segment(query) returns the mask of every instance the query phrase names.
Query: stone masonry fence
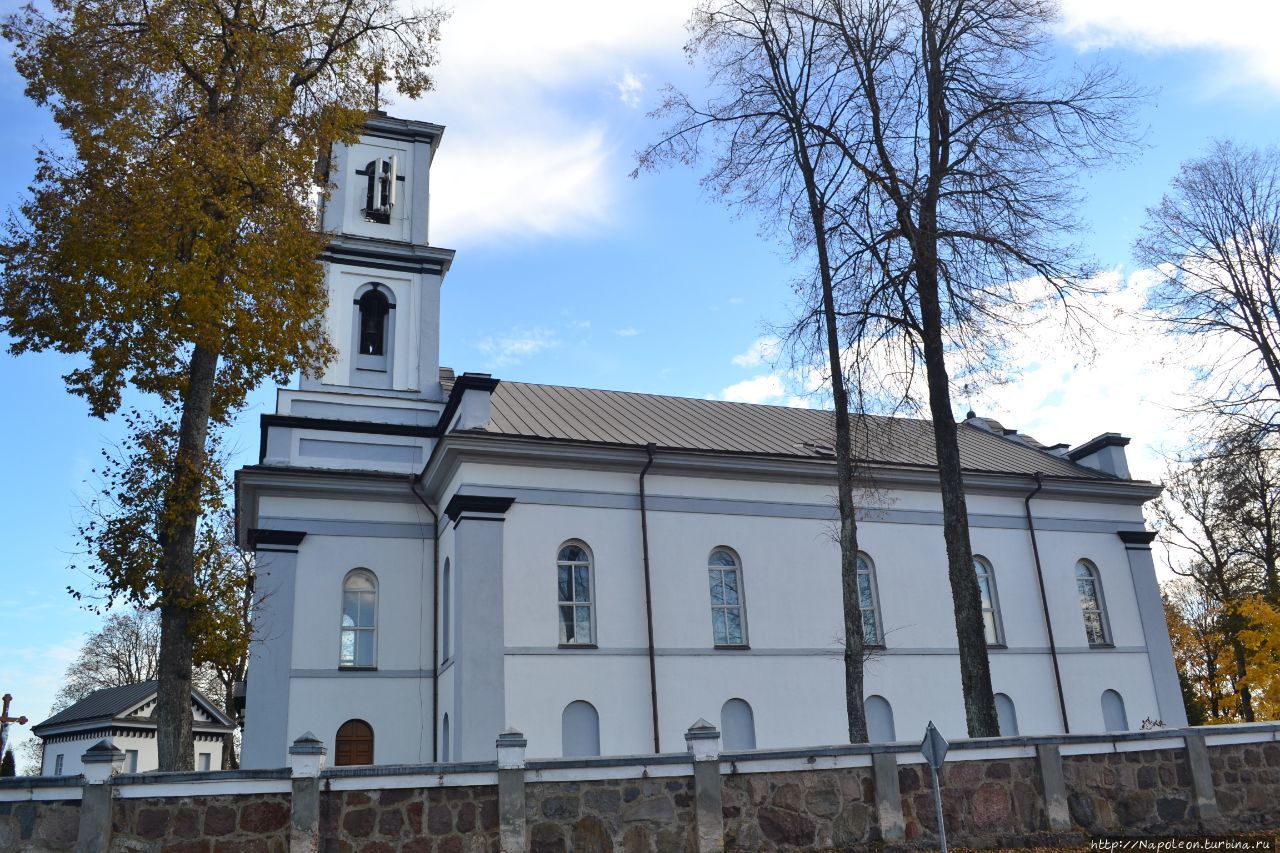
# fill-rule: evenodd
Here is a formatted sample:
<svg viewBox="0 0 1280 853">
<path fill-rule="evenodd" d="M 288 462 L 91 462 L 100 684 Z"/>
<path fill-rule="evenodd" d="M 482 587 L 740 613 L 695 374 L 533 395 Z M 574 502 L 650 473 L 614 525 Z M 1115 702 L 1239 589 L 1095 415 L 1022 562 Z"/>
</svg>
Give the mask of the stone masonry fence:
<svg viewBox="0 0 1280 853">
<path fill-rule="evenodd" d="M 84 776 L 0 779 L 0 851 L 103 853 L 473 853 L 531 851 L 754 851 L 930 848 L 938 845 L 931 780 L 918 744 L 903 743 L 723 753 L 716 728 L 700 720 L 686 734 L 688 751 L 676 754 L 526 761 L 524 737 L 510 729 L 497 738 L 497 762 L 326 768 L 324 745 L 308 734 L 290 748 L 290 767 L 269 771 L 120 774 L 124 755 L 107 741 L 86 752 Z M 1093 835 L 1212 835 L 1280 830 L 1280 723 L 1105 734 L 975 739 L 954 742 L 939 776 L 948 839 L 959 847 L 1078 845 Z"/>
</svg>

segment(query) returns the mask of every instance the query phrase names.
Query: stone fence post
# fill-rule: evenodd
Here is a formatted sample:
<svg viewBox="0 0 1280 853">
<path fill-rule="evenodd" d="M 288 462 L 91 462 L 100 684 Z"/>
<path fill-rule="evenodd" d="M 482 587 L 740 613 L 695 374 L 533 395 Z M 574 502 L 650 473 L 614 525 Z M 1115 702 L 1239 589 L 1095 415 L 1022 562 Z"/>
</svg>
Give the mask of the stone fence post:
<svg viewBox="0 0 1280 853">
<path fill-rule="evenodd" d="M 877 819 L 883 841 L 902 841 L 905 837 L 905 824 L 901 802 L 901 793 L 896 754 L 892 752 L 873 752 L 872 757 L 873 782 Z"/>
<path fill-rule="evenodd" d="M 325 764 L 326 747 L 312 732 L 308 731 L 293 742 L 288 751 L 292 781 L 291 822 L 289 837 L 289 853 L 315 853 L 319 848 L 320 833 L 319 776 Z"/>
<path fill-rule="evenodd" d="M 498 771 L 498 804 L 501 850 L 505 853 L 523 853 L 526 848 L 525 752 L 528 740 L 515 728 L 508 728 L 499 735 L 496 742 Z"/>
<path fill-rule="evenodd" d="M 125 754 L 105 738 L 100 741 L 82 755 L 83 775 L 85 782 L 82 795 L 76 853 L 106 853 L 111 846 L 112 822 L 112 778 L 123 769 Z"/>
<path fill-rule="evenodd" d="M 721 749 L 721 736 L 718 728 L 700 717 L 685 733 L 686 744 L 693 757 L 695 796 L 695 809 L 698 853 L 717 853 L 724 850 L 723 794 L 719 757 Z"/>
</svg>

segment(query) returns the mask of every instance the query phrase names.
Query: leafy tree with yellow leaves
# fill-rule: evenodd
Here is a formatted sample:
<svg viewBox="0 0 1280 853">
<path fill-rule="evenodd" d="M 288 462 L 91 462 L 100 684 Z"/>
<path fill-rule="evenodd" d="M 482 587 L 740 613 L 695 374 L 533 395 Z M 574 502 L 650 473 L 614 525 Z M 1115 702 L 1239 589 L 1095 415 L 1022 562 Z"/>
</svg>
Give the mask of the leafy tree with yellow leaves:
<svg viewBox="0 0 1280 853">
<path fill-rule="evenodd" d="M 376 98 L 368 81 L 386 76 L 410 99 L 429 89 L 442 14 L 403 10 L 397 0 L 53 0 L 23 7 L 0 22 L 0 34 L 14 44 L 15 64 L 33 101 L 50 109 L 66 145 L 39 149 L 31 192 L 8 223 L 0 254 L 0 331 L 12 337 L 11 351 L 54 350 L 82 357 L 64 379 L 99 418 L 117 410 L 126 387 L 157 396 L 176 413 L 176 445 L 167 466 L 152 579 L 162 624 L 158 745 L 161 770 L 188 770 L 194 764 L 189 703 L 198 555 L 209 429 L 226 421 L 253 387 L 266 380 L 286 381 L 297 370 L 317 371 L 333 352 L 321 329 L 326 296 L 317 256 L 326 239 L 314 229 L 313 182 L 315 157 L 329 140 L 351 140 Z"/>
<path fill-rule="evenodd" d="M 1248 620 L 1248 627 L 1241 632 L 1241 639 L 1248 650 L 1246 663 L 1250 680 L 1256 692 L 1255 703 L 1259 716 L 1265 719 L 1280 719 L 1280 608 L 1261 595 L 1254 595 L 1240 605 L 1240 613 Z"/>
</svg>

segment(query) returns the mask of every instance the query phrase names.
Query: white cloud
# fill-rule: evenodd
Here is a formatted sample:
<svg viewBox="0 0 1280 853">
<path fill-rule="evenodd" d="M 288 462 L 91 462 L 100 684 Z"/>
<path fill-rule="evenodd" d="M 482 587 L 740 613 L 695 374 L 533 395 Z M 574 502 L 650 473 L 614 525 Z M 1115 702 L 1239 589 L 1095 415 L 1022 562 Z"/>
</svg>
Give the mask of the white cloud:
<svg viewBox="0 0 1280 853">
<path fill-rule="evenodd" d="M 776 374 L 765 374 L 733 384 L 725 389 L 720 393 L 720 399 L 738 402 L 759 404 L 766 403 L 782 403 L 786 398 L 786 390 L 782 379 Z"/>
<path fill-rule="evenodd" d="M 602 7 L 592 0 L 551 0 L 536 4 L 507 0 L 471 0 L 457 6 L 443 28 L 435 91 L 418 102 L 396 103 L 389 108 L 392 114 L 444 124 L 448 128 L 432 168 L 432 242 L 453 247 L 514 236 L 537 237 L 594 228 L 606 222 L 618 186 L 626 177 L 632 145 L 613 139 L 609 111 L 598 109 L 598 92 L 616 89 L 621 102 L 615 117 L 629 121 L 629 98 L 639 99 L 647 67 L 676 61 L 685 37 L 683 24 L 692 9 L 692 0 L 656 0 L 642 5 Z"/>
<path fill-rule="evenodd" d="M 743 367 L 755 367 L 776 362 L 779 356 L 781 343 L 777 337 L 769 336 L 764 336 L 753 341 L 746 351 L 733 357 L 732 364 Z"/>
<path fill-rule="evenodd" d="M 633 109 L 638 108 L 641 102 L 641 97 L 645 87 L 643 81 L 634 73 L 628 69 L 619 80 L 615 81 L 615 86 L 617 90 L 619 99 L 625 105 Z"/>
<path fill-rule="evenodd" d="M 1260 80 L 1280 90 L 1280 53 L 1274 46 L 1276 32 L 1280 30 L 1280 4 L 1263 0 L 1221 0 L 1211 3 L 1197 0 L 1062 0 L 1063 30 L 1068 37 L 1083 48 L 1106 47 L 1125 47 L 1143 50 L 1172 50 L 1203 49 L 1218 52 L 1225 63 L 1220 72 L 1236 76 L 1238 80 L 1218 80 L 1218 84 L 1236 82 L 1245 79 Z"/>
<path fill-rule="evenodd" d="M 555 331 L 543 328 L 516 330 L 503 335 L 485 337 L 475 345 L 487 358 L 487 365 L 491 368 L 499 368 L 518 364 L 546 350 L 561 346 Z"/>
<path fill-rule="evenodd" d="M 640 334 L 638 330 L 633 327 L 625 327 L 614 330 L 614 334 L 620 337 L 634 337 Z"/>
</svg>

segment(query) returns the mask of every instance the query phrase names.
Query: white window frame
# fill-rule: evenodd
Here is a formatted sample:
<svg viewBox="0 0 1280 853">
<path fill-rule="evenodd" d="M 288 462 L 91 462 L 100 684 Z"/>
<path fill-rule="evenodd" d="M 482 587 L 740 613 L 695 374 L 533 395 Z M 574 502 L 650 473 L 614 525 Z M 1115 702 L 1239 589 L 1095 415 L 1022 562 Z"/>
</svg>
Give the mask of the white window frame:
<svg viewBox="0 0 1280 853">
<path fill-rule="evenodd" d="M 55 763 L 53 773 L 53 775 L 58 776 L 62 775 L 63 771 L 64 755 L 60 753 L 55 755 Z"/>
<path fill-rule="evenodd" d="M 709 553 L 707 560 L 708 577 L 713 643 L 717 648 L 744 648 L 749 646 L 745 602 L 744 577 L 742 561 L 737 552 L 726 546 L 718 546 Z M 714 602 L 713 592 L 717 572 L 722 576 L 727 572 L 731 572 L 737 577 L 737 604 L 719 603 Z M 728 632 L 728 611 L 737 611 L 741 637 L 734 643 Z M 718 609 L 725 613 L 725 642 L 716 636 L 715 621 L 715 613 Z M 711 559 L 718 553 L 722 553 L 729 557 L 733 564 L 731 567 L 714 565 Z"/>
<path fill-rule="evenodd" d="M 595 573 L 594 568 L 594 555 L 589 546 L 582 540 L 572 539 L 562 543 L 556 550 L 556 584 L 557 598 L 556 621 L 560 647 L 596 646 L 597 627 L 595 617 L 595 606 L 596 598 L 594 588 Z M 576 568 L 585 565 L 587 570 L 587 598 L 584 602 L 577 599 Z M 583 638 L 577 635 L 577 621 L 578 609 L 583 607 L 588 609 L 588 617 L 589 637 Z M 566 567 L 571 568 L 569 601 L 560 597 L 560 571 Z M 566 607 L 573 608 L 575 635 L 572 639 L 567 637 L 561 611 Z M 570 561 L 561 559 L 564 550 L 571 547 L 579 548 L 586 556 L 586 561 Z"/>
<path fill-rule="evenodd" d="M 974 555 L 975 574 L 980 578 L 985 577 L 987 581 L 988 594 L 981 602 L 983 615 L 991 613 L 991 625 L 993 637 L 986 636 L 986 622 L 984 617 L 984 633 L 988 646 L 1005 646 L 1005 641 L 999 599 L 993 564 L 987 559 L 979 555 Z M 980 597 L 982 595 L 981 584 L 979 584 Z"/>
<path fill-rule="evenodd" d="M 864 645 L 877 647 L 885 644 L 882 616 L 878 598 L 878 588 L 875 563 L 866 552 L 859 551 L 856 556 L 856 582 L 859 599 L 860 623 L 863 627 Z M 862 589 L 861 580 L 864 575 L 868 580 L 868 590 L 871 603 L 870 608 L 862 607 Z M 866 619 L 865 615 L 870 610 L 874 621 L 875 636 L 871 638 L 867 637 L 865 629 Z"/>
<path fill-rule="evenodd" d="M 197 770 L 204 772 L 209 772 L 212 768 L 212 752 L 201 752 L 197 754 Z"/>
<path fill-rule="evenodd" d="M 379 596 L 380 587 L 376 574 L 371 570 L 361 567 L 352 570 L 344 576 L 339 601 L 339 644 L 338 657 L 339 669 L 350 670 L 372 670 L 377 668 L 378 650 Z M 372 595 L 373 602 L 372 611 L 373 615 L 372 624 L 367 626 L 358 625 L 348 626 L 343 624 L 346 608 L 346 598 L 348 594 L 348 587 L 355 578 L 367 578 L 373 587 L 371 591 L 355 589 L 356 593 L 368 593 Z M 360 645 L 354 640 L 362 633 L 368 633 L 371 638 L 371 658 L 369 663 L 360 663 L 354 659 L 349 662 L 343 659 L 344 639 L 349 632 L 353 635 L 353 651 Z"/>
<path fill-rule="evenodd" d="M 126 750 L 125 755 L 124 772 L 129 773 L 138 773 L 139 750 Z"/>
<path fill-rule="evenodd" d="M 1076 561 L 1074 569 L 1074 578 L 1087 642 L 1090 647 L 1097 648 L 1109 647 L 1113 645 L 1113 636 L 1110 628 L 1100 571 L 1094 563 L 1086 558 L 1082 558 Z M 1081 568 L 1087 572 L 1092 583 L 1096 608 L 1086 608 L 1079 589 L 1080 582 L 1086 579 L 1081 576 Z M 1097 614 L 1098 624 L 1103 639 L 1096 642 L 1089 636 L 1089 618 L 1090 614 Z"/>
</svg>

